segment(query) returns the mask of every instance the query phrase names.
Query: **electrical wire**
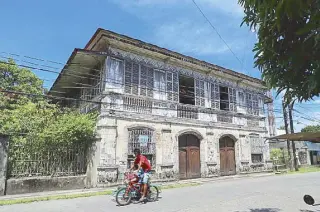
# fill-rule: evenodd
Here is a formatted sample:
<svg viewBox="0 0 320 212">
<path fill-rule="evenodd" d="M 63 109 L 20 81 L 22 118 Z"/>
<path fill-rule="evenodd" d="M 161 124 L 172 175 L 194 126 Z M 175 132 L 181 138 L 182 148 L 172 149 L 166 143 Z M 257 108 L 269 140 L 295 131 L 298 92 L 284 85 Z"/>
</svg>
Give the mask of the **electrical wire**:
<svg viewBox="0 0 320 212">
<path fill-rule="evenodd" d="M 49 72 L 57 74 L 61 74 L 62 73 L 46 69 L 29 66 L 22 65 L 20 64 L 15 64 L 18 66 L 31 69 L 35 69 L 41 71 Z M 98 80 L 101 78 L 99 77 L 93 78 L 82 76 L 81 77 L 78 73 L 76 74 L 63 73 L 66 75 L 77 77 L 84 79 L 91 79 Z M 113 82 L 113 83 L 118 84 L 134 87 L 137 87 L 136 85 L 120 83 Z M 75 87 L 80 89 L 83 88 L 88 88 L 90 86 L 93 87 L 89 84 L 84 84 L 82 85 L 87 85 L 88 87 Z M 13 65 L 13 64 L 6 62 L 0 61 L 0 63 L 3 63 L 9 65 Z M 194 98 L 194 96 L 188 95 L 184 95 L 184 97 L 190 97 Z M 281 109 L 275 109 L 274 112 L 278 112 L 277 110 L 281 111 Z M 36 58 L 32 58 L 34 59 L 42 61 L 45 61 L 37 58 Z M 238 105 L 241 107 L 248 107 L 245 105 Z M 29 64 L 39 65 L 41 65 L 36 63 L 31 63 Z M 83 84 L 81 83 L 77 82 L 73 82 L 73 83 L 77 84 Z M 152 88 L 151 90 L 156 91 L 160 91 Z M 313 119 L 305 119 L 307 120 L 314 121 Z M 24 56 L 27 58 L 31 58 L 33 57 Z M 60 93 L 58 92 L 60 91 L 52 91 L 50 92 L 55 92 Z M 188 92 L 193 94 L 196 92 Z M 107 80 L 103 82 L 110 82 Z M 137 86 L 139 87 L 137 88 L 141 88 L 141 86 Z M 189 85 L 189 88 L 193 88 L 195 87 L 190 87 Z M 301 113 L 303 114 L 301 115 L 307 115 L 305 114 Z M 61 93 L 66 93 L 64 92 L 60 92 Z M 20 55 L 14 54 L 18 56 Z M 25 61 L 23 62 L 27 62 L 29 61 Z M 95 76 L 97 75 L 93 75 L 91 76 Z M 43 80 L 47 80 L 47 81 L 49 80 L 45 79 Z M 180 96 L 183 94 L 179 94 Z M 201 98 L 205 98 L 207 97 L 203 97 Z M 227 99 L 226 102 L 228 102 Z M 97 70 L 100 71 L 102 70 Z M 50 62 L 52 62 L 51 60 Z M 61 62 L 60 64 L 62 64 Z M 48 65 L 47 67 L 49 67 Z M 107 87 L 106 89 L 108 89 Z M 110 89 L 112 89 L 111 87 Z"/>
<path fill-rule="evenodd" d="M 101 80 L 100 84 L 101 83 L 110 83 L 114 85 L 125 86 L 131 88 L 129 89 L 133 88 L 142 89 L 140 88 L 146 89 L 150 91 L 154 91 L 163 93 L 167 94 L 168 93 L 175 93 L 177 92 L 167 91 L 163 91 L 158 89 L 152 88 L 148 88 L 140 85 L 136 85 L 130 82 L 130 83 L 116 82 L 119 80 L 111 79 L 112 80 L 106 79 L 108 80 Z M 83 75 L 65 73 L 61 73 L 54 71 L 46 69 L 29 66 L 18 64 L 13 64 L 20 67 L 32 69 L 41 71 L 55 73 L 61 75 L 71 76 L 74 77 L 78 77 L 82 79 L 88 79 L 99 80 L 99 82 L 101 78 L 99 77 L 95 78 L 82 76 Z M 180 93 L 179 96 L 189 98 L 194 98 L 194 96 L 183 94 Z M 194 89 L 196 87 L 192 86 L 179 86 L 180 88 L 183 87 L 190 89 Z M 0 61 L 0 63 L 10 65 L 14 65 L 8 62 Z M 195 92 L 193 91 L 188 91 L 187 93 L 191 94 L 195 94 Z M 203 96 L 199 96 L 199 98 L 209 98 L 207 97 Z M 219 90 L 219 93 L 223 93 L 225 92 L 220 92 Z M 210 84 L 214 84 L 216 83 L 212 83 Z M 94 86 L 91 87 L 94 88 Z M 228 93 L 227 91 L 226 94 Z"/>
<path fill-rule="evenodd" d="M 80 102 L 95 103 L 93 104 L 112 106 L 126 106 L 131 107 L 133 106 L 129 104 L 119 103 L 110 103 L 99 101 L 90 100 L 86 100 L 78 98 L 65 97 L 49 95 L 42 94 L 38 94 L 22 92 L 9 90 L 0 89 L 0 93 L 8 93 L 27 96 L 49 98 L 59 100 L 68 100 Z M 231 111 L 217 110 L 218 109 L 208 108 L 200 108 L 196 106 L 192 105 L 181 105 L 181 108 L 177 109 L 178 108 L 171 108 L 157 107 L 151 106 L 153 107 L 143 106 L 139 106 L 139 107 L 147 109 L 156 109 L 168 111 L 169 110 L 177 111 L 194 112 L 199 112 L 207 114 L 210 114 L 218 112 L 223 113 L 223 115 L 230 116 L 234 117 L 235 113 L 235 112 Z M 253 115 L 249 115 L 247 116 L 252 116 L 252 118 L 260 119 L 262 117 L 257 117 Z M 179 105 L 181 104 L 175 102 L 171 102 L 172 103 Z M 171 104 L 170 103 L 170 102 L 166 102 L 165 103 Z"/>
<path fill-rule="evenodd" d="M 219 37 L 224 43 L 230 51 L 239 62 L 242 66 L 243 64 L 236 54 L 235 54 L 231 48 L 227 43 L 222 37 L 221 35 L 211 22 L 207 17 L 202 10 L 198 5 L 195 0 L 192 0 L 192 1 L 195 5 L 199 11 L 203 16 L 209 24 L 217 34 Z"/>
</svg>

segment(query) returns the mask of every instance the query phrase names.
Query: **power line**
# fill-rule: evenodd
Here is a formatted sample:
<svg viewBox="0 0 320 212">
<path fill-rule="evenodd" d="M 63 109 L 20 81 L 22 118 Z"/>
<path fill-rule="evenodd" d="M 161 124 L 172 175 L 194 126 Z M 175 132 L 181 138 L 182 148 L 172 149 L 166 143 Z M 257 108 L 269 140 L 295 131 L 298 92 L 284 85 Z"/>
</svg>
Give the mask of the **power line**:
<svg viewBox="0 0 320 212">
<path fill-rule="evenodd" d="M 131 87 L 136 87 L 141 89 L 142 88 L 154 91 L 159 92 L 163 94 L 172 93 L 169 91 L 163 91 L 153 88 L 146 88 L 139 85 L 132 84 L 118 83 L 114 81 L 113 80 L 112 84 L 116 84 L 123 85 Z M 30 66 L 27 66 L 19 64 L 15 64 L 15 65 L 31 69 L 36 69 L 40 71 L 46 71 L 53 72 L 51 71 L 46 69 L 38 68 Z M 91 79 L 100 80 L 100 78 L 93 78 L 81 76 L 73 74 L 63 73 L 63 75 L 73 76 L 75 77 L 79 77 L 83 79 Z M 189 97 L 193 98 L 196 96 L 192 95 L 189 95 L 178 93 L 177 94 L 181 97 Z M 85 85 L 87 86 L 91 86 L 91 90 L 92 89 L 95 87 L 89 84 L 86 84 L 75 82 L 72 83 Z M 235 104 L 243 108 L 248 108 L 248 107 L 252 108 L 252 106 Z M 216 102 L 220 101 L 221 102 L 231 102 L 228 100 L 217 100 L 219 101 L 214 101 Z M 9 65 L 13 65 L 13 64 L 6 62 L 0 61 L 0 63 L 8 64 Z M 100 83 L 107 82 L 111 82 L 108 80 L 105 80 Z M 207 96 L 205 97 L 199 97 L 205 99 L 206 99 L 210 98 Z M 89 88 L 87 87 L 77 87 L 78 89 L 85 88 Z M 190 92 L 190 91 L 187 93 L 194 94 L 196 93 L 194 92 Z M 196 88 L 190 86 L 187 88 Z M 57 91 L 52 91 L 50 92 L 55 92 L 60 93 Z M 55 72 L 54 73 L 60 74 L 62 73 Z M 108 89 L 115 89 L 113 88 L 105 88 Z M 254 108 L 257 109 L 261 109 L 260 107 L 258 108 Z M 67 93 L 65 92 L 59 92 L 62 93 Z M 85 96 L 89 96 L 91 95 L 87 95 Z"/>
<path fill-rule="evenodd" d="M 58 64 L 62 66 L 77 65 L 81 65 L 78 63 L 63 63 L 50 60 L 47 60 L 39 58 L 23 55 L 18 54 L 14 53 L 7 52 L 1 51 L 3 52 L 0 52 L 1 53 L 14 56 L 19 57 L 26 58 L 38 61 L 51 63 L 56 64 Z M 93 70 L 98 70 L 90 67 L 87 67 L 82 65 L 80 66 L 84 68 L 84 69 Z M 56 69 L 60 69 L 61 68 L 51 67 L 52 68 Z M 42 64 L 39 66 L 47 66 Z M 8 58 L 7 56 L 6 58 Z M 11 57 L 10 59 L 12 59 Z M 31 63 L 30 61 L 29 63 Z M 99 69 L 98 71 L 100 71 Z"/>
<path fill-rule="evenodd" d="M 154 88 L 147 88 L 133 84 L 118 83 L 113 81 L 112 84 L 127 85 L 125 86 L 142 88 L 146 89 L 162 93 L 163 94 L 172 93 L 169 91 L 164 91 L 158 90 Z M 21 67 L 23 67 L 32 69 L 36 69 L 40 71 L 47 71 L 52 72 L 57 74 L 63 74 L 58 72 L 57 72 L 45 69 L 33 67 L 31 66 L 27 66 L 19 64 L 14 64 Z M 89 79 L 100 80 L 100 77 L 94 78 L 87 77 L 81 76 L 74 74 L 62 73 L 64 74 L 62 75 L 66 75 L 78 77 L 86 79 Z M 194 98 L 196 96 L 192 95 L 187 95 L 179 93 L 176 93 L 181 97 L 190 97 Z M 95 87 L 89 84 L 85 84 L 77 82 L 74 82 L 72 83 L 79 84 L 90 86 L 92 90 Z M 248 108 L 248 107 L 252 108 L 252 106 L 235 104 L 243 108 Z M 13 64 L 6 62 L 4 62 L 0 61 L 0 63 L 8 64 L 9 65 L 13 65 Z M 208 99 L 210 97 L 206 96 L 204 97 L 200 96 L 200 98 Z M 221 100 L 219 101 L 222 102 L 228 102 L 229 104 L 229 100 Z M 87 87 L 73 87 L 76 88 L 80 89 L 85 88 L 89 88 Z M 60 93 L 64 93 L 66 92 L 50 91 L 53 92 Z M 108 80 L 104 80 L 106 81 L 102 81 L 102 83 L 105 82 L 111 82 Z M 194 94 L 195 94 L 195 92 L 189 92 L 187 93 Z M 260 108 L 255 108 L 258 110 L 262 109 L 259 107 Z M 189 86 L 189 88 L 195 88 L 190 86 Z M 111 89 L 115 89 L 113 88 L 108 88 Z M 85 96 L 89 96 L 91 95 L 87 95 Z M 219 100 L 217 101 L 214 102 L 218 102 Z M 222 91 L 218 92 L 221 93 L 221 92 Z"/>
<path fill-rule="evenodd" d="M 65 97 L 49 95 L 41 94 L 28 93 L 24 92 L 9 90 L 0 89 L 0 93 L 8 93 L 27 96 L 38 97 L 49 98 L 59 100 L 68 100 L 80 102 L 84 102 L 97 104 L 101 105 L 118 106 L 129 106 L 127 107 L 134 106 L 129 104 L 110 103 L 99 101 L 90 100 L 86 100 L 78 98 Z M 174 108 L 168 108 L 149 106 L 151 107 L 145 106 L 141 106 L 141 105 L 138 107 L 155 109 L 170 110 L 177 111 L 177 110 L 181 111 L 190 112 L 199 112 L 203 113 L 212 114 L 211 113 L 207 111 L 211 111 L 213 113 L 218 112 L 218 111 L 224 115 L 229 116 L 234 116 L 235 112 L 230 111 L 226 110 L 219 110 L 211 108 L 200 108 L 194 105 L 188 105 L 177 103 L 176 104 L 181 106 L 188 107 L 188 106 L 192 109 L 188 109 L 178 108 L 180 109 Z M 258 119 L 261 117 L 251 117 L 254 118 Z M 166 102 L 167 103 L 171 104 L 169 103 L 171 102 Z M 157 100 L 154 101 L 157 102 Z"/>
<path fill-rule="evenodd" d="M 95 78 L 85 77 L 86 76 L 81 76 L 78 74 L 61 73 L 54 71 L 46 69 L 29 66 L 27 66 L 19 64 L 14 64 L 21 67 L 32 69 L 35 69 L 41 71 L 49 72 L 63 75 L 67 75 L 77 77 L 84 79 L 89 79 L 100 80 L 100 77 L 96 77 L 96 75 L 91 75 L 94 76 L 95 76 Z M 121 83 L 113 82 L 111 83 L 116 84 L 124 85 L 132 87 L 137 87 L 137 85 Z M 93 86 L 89 84 L 83 84 L 78 82 L 74 82 L 72 83 L 86 85 L 92 88 Z M 191 97 L 194 98 L 194 96 L 188 95 L 184 95 L 180 93 L 179 96 L 187 97 Z M 11 65 L 13 65 L 13 64 L 6 62 L 0 61 L 0 63 Z M 249 107 L 245 105 L 241 105 L 237 104 L 241 107 Z M 89 88 L 87 87 L 75 87 L 80 89 L 83 88 Z M 155 91 L 159 91 L 159 90 L 152 88 L 151 90 Z M 160 92 L 163 93 L 167 93 L 169 92 L 163 91 Z M 111 82 L 108 80 L 104 81 L 101 82 Z M 42 59 L 39 59 L 35 58 L 38 60 L 43 61 Z M 40 64 L 33 63 L 32 64 L 38 65 Z M 196 92 L 188 92 L 193 94 Z M 202 98 L 209 98 L 207 97 L 199 97 Z M 29 57 L 25 56 L 27 58 L 31 58 L 33 57 Z M 141 88 L 141 86 L 138 86 L 138 88 Z M 189 88 L 193 88 L 195 87 L 190 87 L 189 85 Z M 57 91 L 51 91 L 54 92 L 59 92 Z M 63 93 L 65 92 L 61 92 L 59 93 Z M 151 89 L 149 88 L 148 88 L 149 90 Z M 223 101 L 224 100 L 220 101 L 223 102 Z M 228 100 L 225 101 L 228 102 Z M 16 55 L 18 54 L 13 54 Z M 103 70 L 98 70 L 101 71 Z M 70 72 L 72 72 L 71 70 Z M 108 89 L 107 87 L 106 89 Z"/>
<path fill-rule="evenodd" d="M 26 65 L 19 64 L 15 64 L 17 65 L 25 68 L 35 69 L 41 71 L 49 72 L 51 73 L 60 74 L 58 75 L 62 74 L 62 73 L 58 71 L 54 71 L 47 69 L 34 67 Z M 26 61 L 17 59 L 14 59 L 14 61 L 19 61 L 33 65 L 40 66 L 45 66 L 43 65 Z M 97 77 L 96 75 L 87 73 L 83 73 L 83 75 L 89 75 L 87 76 Z M 70 69 L 66 68 L 65 70 L 67 70 L 72 73 L 77 73 L 78 75 L 78 72 L 76 72 Z M 1 61 L 0 62 L 1 63 L 5 63 L 9 65 L 14 65 L 12 64 L 7 62 Z M 1 58 L 8 59 L 12 59 L 12 58 L 1 56 L 0 56 Z M 94 70 L 99 70 L 97 69 L 91 69 Z M 46 67 L 48 67 L 47 65 Z M 82 67 L 81 65 L 80 67 Z M 101 71 L 100 69 L 99 71 Z M 80 76 L 79 74 L 78 76 Z"/>
<path fill-rule="evenodd" d="M 0 61 L 0 63 L 10 65 L 16 65 L 25 68 L 33 69 L 35 70 L 53 73 L 55 73 L 59 75 L 63 75 L 75 77 L 78 77 L 82 79 L 89 79 L 102 81 L 99 83 L 110 83 L 114 85 L 125 86 L 132 88 L 135 87 L 139 89 L 143 88 L 144 89 L 151 91 L 155 91 L 164 94 L 173 93 L 177 93 L 175 92 L 158 89 L 145 87 L 137 84 L 131 83 L 124 83 L 122 78 L 121 82 L 118 80 L 114 79 L 106 78 L 106 80 L 101 80 L 100 76 L 95 78 L 91 77 L 82 76 L 78 74 L 62 73 L 42 68 L 32 67 L 34 66 L 28 66 L 20 64 L 12 64 L 8 62 Z M 194 90 L 197 88 L 193 86 L 179 86 L 180 88 L 183 87 Z M 190 97 L 194 98 L 195 96 L 188 95 L 179 93 L 179 96 L 184 97 Z M 206 99 L 210 97 L 208 96 L 197 96 L 200 98 Z M 190 89 L 187 93 L 191 94 L 195 94 L 195 91 L 190 91 Z M 92 90 L 95 86 L 91 86 Z M 225 93 L 220 91 L 219 91 L 219 93 Z M 220 85 L 217 83 L 212 83 L 215 84 Z M 206 81 L 205 81 L 207 83 L 211 83 Z M 114 88 L 109 88 L 112 89 L 116 89 Z M 73 71 L 68 71 L 71 72 Z M 243 106 L 245 105 L 240 105 Z"/>
<path fill-rule="evenodd" d="M 203 16 L 213 29 L 216 32 L 219 37 L 225 44 L 230 51 L 235 57 L 239 62 L 242 66 L 244 64 L 241 61 L 233 51 L 227 43 L 222 37 L 218 31 L 207 17 L 195 1 L 196 0 L 192 0 L 192 1 Z"/>
</svg>

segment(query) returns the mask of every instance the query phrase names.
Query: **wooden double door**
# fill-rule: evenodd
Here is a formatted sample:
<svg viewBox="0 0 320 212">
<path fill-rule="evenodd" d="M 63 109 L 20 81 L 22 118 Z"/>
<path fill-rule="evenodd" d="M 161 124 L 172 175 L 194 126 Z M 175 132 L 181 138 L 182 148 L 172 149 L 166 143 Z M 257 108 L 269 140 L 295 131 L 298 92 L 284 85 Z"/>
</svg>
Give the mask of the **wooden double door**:
<svg viewBox="0 0 320 212">
<path fill-rule="evenodd" d="M 235 151 L 235 143 L 233 139 L 229 137 L 224 137 L 219 140 L 220 155 L 220 174 L 223 176 L 231 175 L 235 175 L 236 173 Z"/>
<path fill-rule="evenodd" d="M 200 143 L 199 139 L 195 136 L 191 134 L 186 134 L 188 135 L 181 135 L 179 138 L 179 169 L 180 179 L 185 179 L 198 178 L 201 176 L 200 167 Z"/>
</svg>

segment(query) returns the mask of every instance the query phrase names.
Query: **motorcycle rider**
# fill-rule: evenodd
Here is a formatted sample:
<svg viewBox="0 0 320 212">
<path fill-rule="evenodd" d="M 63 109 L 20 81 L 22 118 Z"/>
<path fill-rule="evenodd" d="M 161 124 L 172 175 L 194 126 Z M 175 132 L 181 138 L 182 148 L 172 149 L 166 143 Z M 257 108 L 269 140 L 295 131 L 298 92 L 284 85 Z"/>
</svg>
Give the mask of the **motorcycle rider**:
<svg viewBox="0 0 320 212">
<path fill-rule="evenodd" d="M 140 180 L 142 183 L 142 195 L 139 201 L 144 201 L 146 197 L 148 187 L 148 183 L 150 175 L 151 166 L 148 160 L 145 156 L 141 154 L 140 149 L 135 148 L 134 151 L 135 158 L 134 163 L 131 169 L 132 170 L 133 170 L 135 165 L 138 165 L 138 170 L 141 169 L 142 169 L 141 180 Z"/>
</svg>

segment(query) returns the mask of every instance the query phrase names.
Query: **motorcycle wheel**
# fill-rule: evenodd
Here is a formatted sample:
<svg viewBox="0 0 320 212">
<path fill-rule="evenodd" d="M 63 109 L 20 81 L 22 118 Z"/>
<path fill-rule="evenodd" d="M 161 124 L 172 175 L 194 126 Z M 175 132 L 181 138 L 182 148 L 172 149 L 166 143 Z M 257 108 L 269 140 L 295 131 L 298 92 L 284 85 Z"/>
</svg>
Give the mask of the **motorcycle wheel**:
<svg viewBox="0 0 320 212">
<path fill-rule="evenodd" d="M 127 205 L 131 202 L 132 196 L 131 192 L 129 191 L 127 196 L 125 198 L 125 195 L 127 188 L 121 188 L 121 190 L 120 188 L 116 194 L 116 202 L 117 202 L 119 206 L 123 206 Z M 124 201 L 124 202 L 121 201 L 125 200 Z"/>
<path fill-rule="evenodd" d="M 159 196 L 159 189 L 155 186 L 153 185 L 148 188 L 149 189 L 148 193 L 147 198 L 148 201 L 153 202 L 157 200 Z"/>
</svg>

